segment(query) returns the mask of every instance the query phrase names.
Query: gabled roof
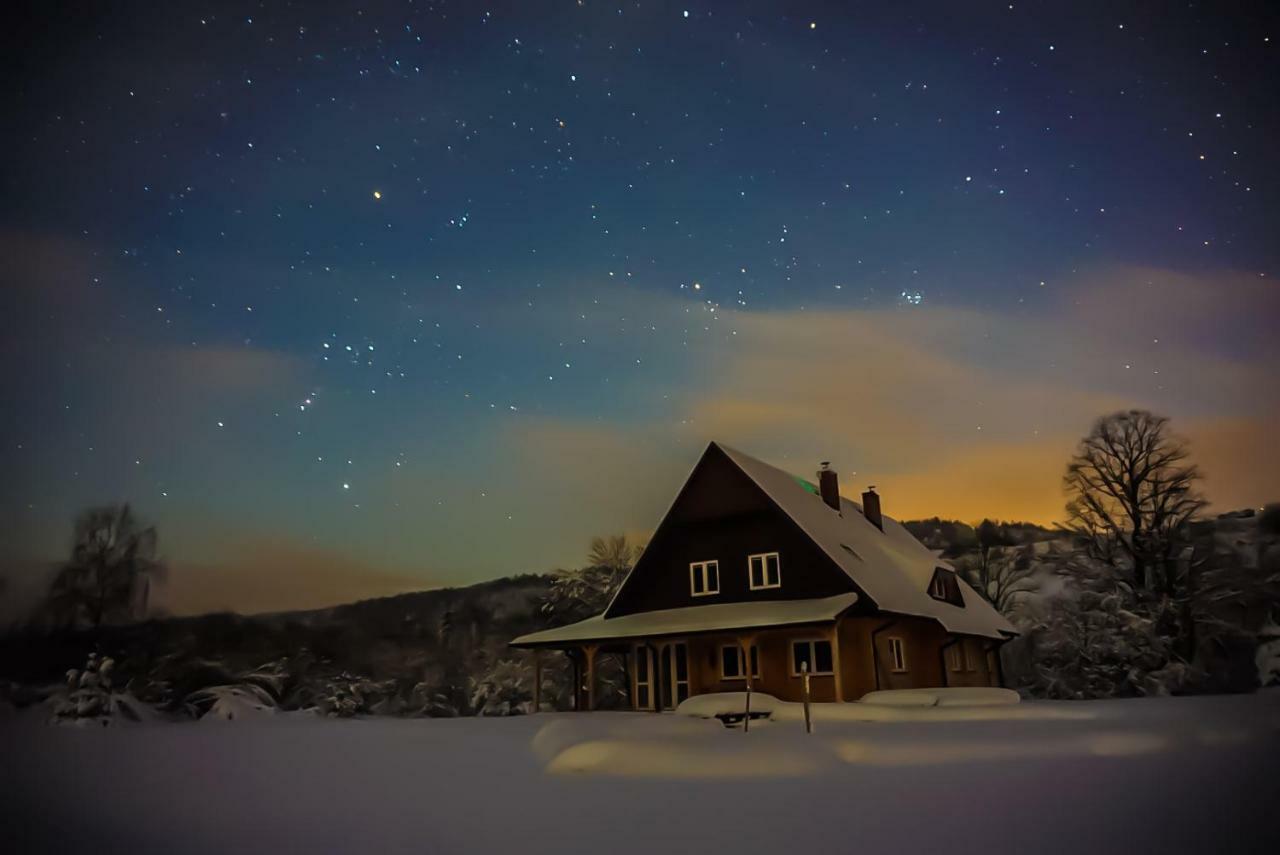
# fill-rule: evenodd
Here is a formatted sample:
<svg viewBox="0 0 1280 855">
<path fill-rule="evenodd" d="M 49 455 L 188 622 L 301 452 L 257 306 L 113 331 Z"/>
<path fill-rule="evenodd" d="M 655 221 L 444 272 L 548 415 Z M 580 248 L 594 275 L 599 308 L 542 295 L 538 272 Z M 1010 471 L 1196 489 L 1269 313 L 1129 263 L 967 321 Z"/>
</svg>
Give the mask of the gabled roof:
<svg viewBox="0 0 1280 855">
<path fill-rule="evenodd" d="M 860 505 L 841 496 L 839 514 L 822 500 L 815 485 L 722 444 L 712 443 L 770 497 L 875 603 L 881 611 L 935 618 L 951 633 L 1000 638 L 1018 634 L 1014 627 L 971 587 L 956 575 L 965 606 L 939 601 L 930 596 L 927 588 L 937 567 L 955 568 L 937 557 L 894 519 L 883 516 L 883 531 L 865 518 Z"/>
<path fill-rule="evenodd" d="M 509 642 L 513 647 L 530 647 L 576 642 L 600 641 L 734 630 L 740 630 L 822 623 L 832 620 L 853 605 L 857 598 L 857 593 L 847 593 L 825 598 L 782 601 L 764 601 L 711 604 L 635 613 L 613 618 L 598 615 L 573 624 L 524 635 Z"/>
</svg>

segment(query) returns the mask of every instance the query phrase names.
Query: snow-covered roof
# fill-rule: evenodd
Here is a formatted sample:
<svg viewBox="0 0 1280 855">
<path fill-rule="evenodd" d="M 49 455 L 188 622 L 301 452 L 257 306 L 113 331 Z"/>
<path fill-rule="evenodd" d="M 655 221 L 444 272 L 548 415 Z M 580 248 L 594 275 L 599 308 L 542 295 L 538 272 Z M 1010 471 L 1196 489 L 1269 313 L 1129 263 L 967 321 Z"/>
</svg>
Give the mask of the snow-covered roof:
<svg viewBox="0 0 1280 855">
<path fill-rule="evenodd" d="M 964 607 L 931 598 L 927 589 L 937 567 L 955 568 L 938 557 L 895 520 L 883 515 L 883 531 L 866 519 L 859 504 L 841 496 L 839 513 L 826 504 L 810 483 L 734 449 L 715 442 L 716 446 L 775 502 L 876 604 L 881 611 L 935 618 L 951 633 L 1000 638 L 1018 633 L 1013 626 L 957 574 Z"/>
<path fill-rule="evenodd" d="M 606 641 L 619 639 L 809 624 L 833 620 L 857 601 L 857 593 L 846 593 L 830 597 L 815 599 L 720 603 L 637 613 L 611 618 L 598 615 L 573 624 L 520 636 L 512 641 L 510 645 L 520 647 L 546 645 L 568 642 Z"/>
</svg>

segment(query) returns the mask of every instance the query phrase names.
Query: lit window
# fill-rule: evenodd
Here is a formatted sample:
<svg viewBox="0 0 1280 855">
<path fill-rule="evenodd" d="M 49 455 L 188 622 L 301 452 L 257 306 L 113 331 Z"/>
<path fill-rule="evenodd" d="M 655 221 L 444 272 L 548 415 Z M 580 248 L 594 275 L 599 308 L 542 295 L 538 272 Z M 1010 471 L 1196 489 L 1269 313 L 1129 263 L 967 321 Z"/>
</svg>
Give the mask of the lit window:
<svg viewBox="0 0 1280 855">
<path fill-rule="evenodd" d="M 948 654 L 950 669 L 957 672 L 965 670 L 965 655 L 962 641 L 958 642 L 948 649 Z"/>
<path fill-rule="evenodd" d="M 720 590 L 719 585 L 718 561 L 691 562 L 690 567 L 691 595 L 696 596 L 702 596 L 718 594 Z"/>
<path fill-rule="evenodd" d="M 792 675 L 797 676 L 801 674 L 804 667 L 807 666 L 809 675 L 833 675 L 833 658 L 830 640 L 801 640 L 792 642 Z"/>
<path fill-rule="evenodd" d="M 745 679 L 743 664 L 742 648 L 737 645 L 723 645 L 721 649 L 721 680 L 740 680 Z M 760 678 L 758 649 L 753 645 L 750 649 L 751 667 L 751 678 L 756 679 Z"/>
<path fill-rule="evenodd" d="M 905 646 L 902 638 L 896 637 L 891 637 L 887 639 L 892 667 L 893 672 L 903 672 L 907 671 L 907 666 L 905 654 Z"/>
<path fill-rule="evenodd" d="M 778 553 L 757 554 L 749 556 L 749 585 L 751 589 L 764 589 L 780 587 L 780 562 Z"/>
</svg>

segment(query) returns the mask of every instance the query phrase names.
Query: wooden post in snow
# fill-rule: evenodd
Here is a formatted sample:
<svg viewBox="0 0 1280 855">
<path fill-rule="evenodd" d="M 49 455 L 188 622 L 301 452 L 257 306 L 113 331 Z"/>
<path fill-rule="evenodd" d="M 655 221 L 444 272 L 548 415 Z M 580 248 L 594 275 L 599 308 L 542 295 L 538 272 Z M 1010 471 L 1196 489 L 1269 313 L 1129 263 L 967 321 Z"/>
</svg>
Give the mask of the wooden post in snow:
<svg viewBox="0 0 1280 855">
<path fill-rule="evenodd" d="M 805 727 L 806 733 L 812 733 L 812 726 L 810 704 L 810 678 L 808 662 L 802 662 L 801 667 L 801 672 L 803 692 L 803 703 Z"/>
<path fill-rule="evenodd" d="M 537 649 L 533 650 L 534 658 L 534 676 L 533 699 L 533 712 L 536 713 L 540 711 L 541 705 L 541 690 L 542 674 L 541 651 Z"/>
<path fill-rule="evenodd" d="M 749 728 L 751 704 L 751 695 L 753 688 L 753 679 L 750 652 L 754 642 L 754 636 L 750 636 L 743 638 L 739 638 L 739 646 L 742 653 L 742 659 L 745 672 L 745 686 L 744 733 L 749 732 Z"/>
</svg>

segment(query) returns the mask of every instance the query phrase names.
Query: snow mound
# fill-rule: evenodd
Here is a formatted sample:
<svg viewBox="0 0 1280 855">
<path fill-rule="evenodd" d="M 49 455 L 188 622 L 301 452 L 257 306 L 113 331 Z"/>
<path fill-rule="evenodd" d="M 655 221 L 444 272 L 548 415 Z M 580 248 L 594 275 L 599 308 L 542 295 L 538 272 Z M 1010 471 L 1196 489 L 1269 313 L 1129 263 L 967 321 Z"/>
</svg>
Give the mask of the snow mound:
<svg viewBox="0 0 1280 855">
<path fill-rule="evenodd" d="M 981 687 L 956 687 L 873 691 L 857 702 L 843 704 L 815 703 L 810 706 L 815 718 L 856 719 L 879 718 L 874 712 L 866 710 L 867 706 L 901 708 L 1012 706 L 1020 702 L 1019 694 L 1009 689 Z M 699 695 L 688 699 L 678 706 L 676 714 L 701 718 L 741 716 L 746 708 L 746 692 L 725 692 Z M 778 719 L 790 719 L 802 714 L 803 704 L 781 700 L 769 694 L 753 692 L 750 699 L 751 713 Z"/>
<path fill-rule="evenodd" d="M 1006 706 L 1020 703 L 1020 696 L 1010 689 L 987 687 L 951 687 L 872 691 L 864 696 L 858 703 L 894 706 L 921 707 L 986 706 Z"/>
<path fill-rule="evenodd" d="M 927 689 L 887 690 L 869 693 L 857 702 L 835 703 L 813 703 L 810 710 L 811 720 L 817 722 L 938 721 L 964 720 L 1049 719 L 1093 718 L 1094 712 L 1081 709 L 1068 709 L 1059 705 L 1033 704 L 1022 705 L 1019 695 L 1012 690 L 986 687 L 956 687 Z M 695 696 L 680 704 L 675 712 L 679 715 L 701 718 L 739 718 L 744 712 L 746 692 L 726 692 Z M 803 703 L 783 701 L 771 695 L 752 692 L 751 709 L 753 719 L 759 715 L 773 722 L 787 722 L 804 720 Z"/>
<path fill-rule="evenodd" d="M 746 710 L 746 692 L 725 692 L 699 695 L 687 699 L 676 708 L 676 714 L 701 718 L 711 718 L 720 716 L 743 715 Z M 771 715 L 782 706 L 788 703 L 766 693 L 752 692 L 750 699 L 750 710 L 752 714 Z"/>
<path fill-rule="evenodd" d="M 264 690 L 250 684 L 233 686 L 215 686 L 200 690 L 188 697 L 188 703 L 197 709 L 204 709 L 200 721 L 232 721 L 256 718 L 276 713 L 276 708 L 271 698 Z"/>
<path fill-rule="evenodd" d="M 546 771 L 551 774 L 587 774 L 668 779 L 738 779 L 760 777 L 794 777 L 812 775 L 819 765 L 803 751 L 794 751 L 779 747 L 755 748 L 750 752 L 715 750 L 722 747 L 677 740 L 610 739 L 580 742 L 562 751 L 547 764 Z"/>
<path fill-rule="evenodd" d="M 938 696 L 934 690 L 909 689 L 911 690 L 884 690 L 867 693 L 858 703 L 897 707 L 932 707 L 938 705 Z"/>
</svg>

